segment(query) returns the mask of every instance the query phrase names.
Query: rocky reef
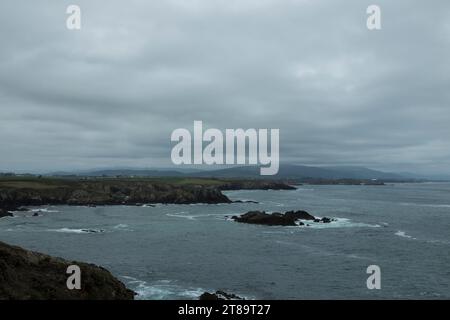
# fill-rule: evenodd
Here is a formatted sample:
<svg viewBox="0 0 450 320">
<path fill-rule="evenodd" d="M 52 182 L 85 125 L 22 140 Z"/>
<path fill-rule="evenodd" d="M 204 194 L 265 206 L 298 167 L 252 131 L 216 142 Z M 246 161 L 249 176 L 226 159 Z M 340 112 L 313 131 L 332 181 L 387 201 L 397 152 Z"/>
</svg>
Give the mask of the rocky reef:
<svg viewBox="0 0 450 320">
<path fill-rule="evenodd" d="M 199 300 L 204 300 L 202 301 L 211 300 L 246 300 L 234 294 L 227 293 L 219 290 L 214 293 L 204 292 L 199 298 Z"/>
<path fill-rule="evenodd" d="M 239 216 L 234 216 L 231 218 L 237 222 L 263 225 L 274 226 L 305 226 L 304 222 L 297 223 L 298 220 L 305 220 L 312 221 L 318 223 L 329 223 L 336 220 L 335 219 L 324 217 L 320 219 L 317 218 L 307 212 L 302 210 L 296 211 L 290 211 L 283 213 L 274 212 L 269 214 L 264 211 L 250 211 L 246 213 Z M 307 223 L 306 226 L 310 226 Z"/>
<path fill-rule="evenodd" d="M 103 268 L 90 264 L 56 258 L 36 252 L 25 250 L 19 247 L 13 246 L 0 242 L 0 299 L 5 300 L 106 300 L 130 300 L 134 299 L 134 292 L 126 288 L 124 284 L 112 276 L 110 272 Z M 81 271 L 81 290 L 69 290 L 66 285 L 67 277 L 66 270 L 69 265 L 76 265 L 80 267 Z"/>
</svg>

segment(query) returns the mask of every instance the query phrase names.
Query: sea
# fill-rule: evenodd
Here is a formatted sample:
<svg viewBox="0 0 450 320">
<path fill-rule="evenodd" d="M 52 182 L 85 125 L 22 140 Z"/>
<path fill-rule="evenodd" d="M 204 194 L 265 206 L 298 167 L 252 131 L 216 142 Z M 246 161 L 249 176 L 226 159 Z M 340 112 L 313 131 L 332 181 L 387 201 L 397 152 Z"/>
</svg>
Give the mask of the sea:
<svg viewBox="0 0 450 320">
<path fill-rule="evenodd" d="M 177 205 L 109 206 L 86 207 L 78 206 L 54 206 L 32 207 L 30 212 L 16 212 L 14 217 L 0 218 L 0 241 L 59 257 L 97 264 L 106 268 L 128 287 L 137 293 L 136 299 L 197 299 L 203 292 L 221 290 L 249 299 L 450 299 L 450 183 L 399 183 L 382 186 L 302 185 L 296 190 L 245 190 L 224 192 L 232 200 L 253 201 L 249 203 Z M 310 222 L 308 226 L 267 226 L 238 223 L 230 218 L 251 210 L 260 210 L 268 212 L 283 212 L 291 210 L 305 210 L 317 217 L 329 217 L 337 220 L 327 224 Z M 368 278 L 372 276 L 370 266 L 378 266 L 379 289 L 368 286 Z"/>
</svg>

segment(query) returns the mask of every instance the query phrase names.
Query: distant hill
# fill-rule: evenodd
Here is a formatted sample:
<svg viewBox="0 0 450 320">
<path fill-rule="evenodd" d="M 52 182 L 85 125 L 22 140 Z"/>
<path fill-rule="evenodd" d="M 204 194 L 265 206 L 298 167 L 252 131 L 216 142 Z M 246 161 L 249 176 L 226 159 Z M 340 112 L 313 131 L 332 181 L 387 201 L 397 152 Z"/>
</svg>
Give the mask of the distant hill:
<svg viewBox="0 0 450 320">
<path fill-rule="evenodd" d="M 46 175 L 51 176 L 94 176 L 99 177 L 104 176 L 108 177 L 125 176 L 160 177 L 183 177 L 187 175 L 199 173 L 204 171 L 202 170 L 186 168 L 180 168 L 180 170 L 171 168 L 146 169 L 144 168 L 112 168 L 110 169 L 97 169 L 69 172 L 71 171 L 67 171 L 53 172 Z"/>
<path fill-rule="evenodd" d="M 80 175 L 95 176 L 106 176 L 110 177 L 121 176 L 139 176 L 168 177 L 173 177 L 182 176 L 185 174 L 180 172 L 172 170 L 161 170 L 139 169 L 107 169 L 105 170 L 100 170 L 88 171 Z"/>
<path fill-rule="evenodd" d="M 273 176 L 262 176 L 265 178 L 288 179 L 300 179 L 304 178 L 325 179 L 369 179 L 392 180 L 404 180 L 409 178 L 398 174 L 379 171 L 362 167 L 340 166 L 326 167 L 318 167 L 298 165 L 281 165 L 278 174 Z M 209 171 L 205 171 L 195 174 L 196 176 L 209 177 L 228 178 L 237 177 L 250 178 L 261 177 L 259 167 L 245 166 L 247 167 L 238 167 Z"/>
<path fill-rule="evenodd" d="M 387 172 L 356 166 L 334 166 L 332 167 L 326 167 L 326 169 L 335 171 L 340 173 L 339 174 L 343 175 L 347 178 L 365 179 L 398 180 L 411 178 L 408 176 L 396 173 Z"/>
<path fill-rule="evenodd" d="M 102 176 L 113 177 L 116 176 L 131 176 L 154 177 L 206 177 L 229 178 L 253 178 L 276 179 L 303 179 L 307 178 L 320 179 L 368 179 L 391 180 L 407 180 L 415 177 L 393 173 L 385 172 L 357 166 L 334 166 L 320 167 L 285 164 L 280 166 L 279 174 L 272 176 L 261 176 L 259 167 L 255 166 L 248 166 L 236 167 L 212 170 L 201 170 L 185 168 L 155 169 L 106 169 L 77 172 L 76 173 L 64 172 L 54 173 L 50 175 Z"/>
</svg>

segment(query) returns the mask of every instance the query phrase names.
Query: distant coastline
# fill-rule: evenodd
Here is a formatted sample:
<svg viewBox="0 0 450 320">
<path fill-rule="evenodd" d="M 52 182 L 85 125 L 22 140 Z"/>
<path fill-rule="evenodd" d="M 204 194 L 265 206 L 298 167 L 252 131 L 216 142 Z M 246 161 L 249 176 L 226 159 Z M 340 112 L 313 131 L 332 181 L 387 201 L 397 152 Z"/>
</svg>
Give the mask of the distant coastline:
<svg viewBox="0 0 450 320">
<path fill-rule="evenodd" d="M 8 212 L 13 211 L 25 206 L 56 205 L 83 205 L 87 206 L 106 205 L 138 205 L 160 203 L 171 204 L 214 203 L 232 203 L 230 199 L 221 192 L 225 190 L 238 190 L 243 189 L 252 190 L 287 190 L 296 188 L 284 182 L 256 180 L 225 180 L 201 178 L 75 178 L 35 177 L 21 177 L 11 176 L 0 178 L 0 207 L 3 215 L 8 215 Z"/>
</svg>

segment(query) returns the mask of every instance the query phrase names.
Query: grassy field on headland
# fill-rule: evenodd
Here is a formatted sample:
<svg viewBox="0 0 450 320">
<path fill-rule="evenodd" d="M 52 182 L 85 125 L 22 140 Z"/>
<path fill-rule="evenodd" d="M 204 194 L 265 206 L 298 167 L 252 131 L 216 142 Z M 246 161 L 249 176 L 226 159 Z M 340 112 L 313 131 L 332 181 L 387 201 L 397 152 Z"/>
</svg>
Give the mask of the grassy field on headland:
<svg viewBox="0 0 450 320">
<path fill-rule="evenodd" d="M 200 203 L 227 203 L 232 202 L 221 192 L 224 190 L 257 189 L 266 190 L 271 189 L 284 190 L 294 189 L 294 187 L 282 182 L 258 180 L 245 180 L 202 178 L 184 178 L 174 177 L 140 178 L 122 177 L 118 178 L 98 177 L 52 177 L 30 176 L 5 176 L 0 178 L 0 208 L 11 210 L 20 206 L 39 205 L 60 205 L 64 204 L 73 205 L 136 205 L 148 203 L 172 203 L 177 204 Z"/>
</svg>

